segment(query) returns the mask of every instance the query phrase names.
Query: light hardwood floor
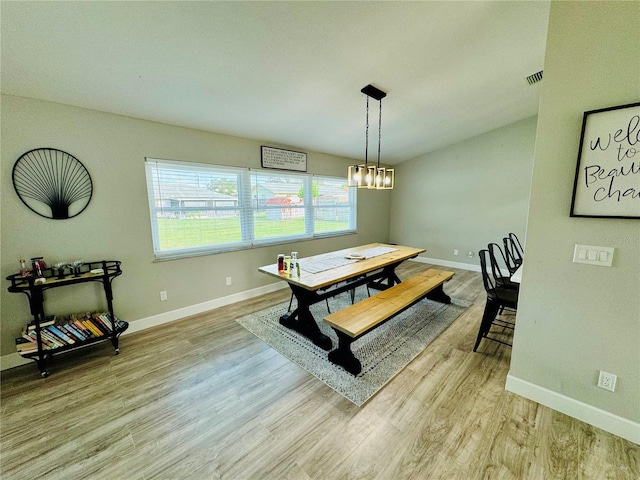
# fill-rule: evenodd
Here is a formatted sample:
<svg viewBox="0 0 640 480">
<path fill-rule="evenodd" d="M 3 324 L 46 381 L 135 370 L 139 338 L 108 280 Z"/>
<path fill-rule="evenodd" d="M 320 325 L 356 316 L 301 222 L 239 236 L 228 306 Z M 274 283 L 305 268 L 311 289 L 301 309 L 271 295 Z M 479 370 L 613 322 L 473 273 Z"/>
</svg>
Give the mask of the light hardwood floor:
<svg viewBox="0 0 640 480">
<path fill-rule="evenodd" d="M 117 356 L 107 344 L 56 358 L 49 378 L 41 379 L 34 364 L 1 372 L 1 479 L 146 479 L 368 479 L 554 479 L 640 479 L 640 446 L 505 391 L 504 385 L 509 366 L 510 348 L 484 339 L 476 354 L 472 350 L 485 299 L 479 274 L 460 270 L 444 288 L 449 295 L 475 303 L 365 406 L 358 408 L 236 324 L 236 318 L 289 299 L 287 289 L 121 338 L 121 355 Z M 417 262 L 405 262 L 398 271 L 402 279 L 430 267 Z"/>
</svg>

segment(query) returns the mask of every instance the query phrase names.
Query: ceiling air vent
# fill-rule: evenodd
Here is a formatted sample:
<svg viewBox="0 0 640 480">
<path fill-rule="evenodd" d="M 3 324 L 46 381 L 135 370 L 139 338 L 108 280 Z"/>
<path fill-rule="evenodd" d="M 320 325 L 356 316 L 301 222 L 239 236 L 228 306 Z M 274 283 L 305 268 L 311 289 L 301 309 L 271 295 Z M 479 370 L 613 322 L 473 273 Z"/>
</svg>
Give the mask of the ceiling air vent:
<svg viewBox="0 0 640 480">
<path fill-rule="evenodd" d="M 541 81 L 543 76 L 543 71 L 538 72 L 527 77 L 526 76 L 526 80 L 530 86 Z"/>
</svg>

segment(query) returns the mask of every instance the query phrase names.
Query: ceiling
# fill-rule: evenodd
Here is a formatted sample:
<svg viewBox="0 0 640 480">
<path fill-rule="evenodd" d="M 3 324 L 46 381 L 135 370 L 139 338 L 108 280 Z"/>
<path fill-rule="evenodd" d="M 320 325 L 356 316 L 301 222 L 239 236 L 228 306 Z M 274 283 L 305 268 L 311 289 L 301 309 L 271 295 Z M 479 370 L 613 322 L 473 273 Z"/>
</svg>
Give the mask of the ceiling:
<svg viewBox="0 0 640 480">
<path fill-rule="evenodd" d="M 286 146 L 360 159 L 364 157 L 366 97 L 359 90 L 370 83 L 388 93 L 382 104 L 382 163 L 394 164 L 537 114 L 540 84 L 529 86 L 524 78 L 543 69 L 549 6 L 549 1 L 445 2 L 211 2 L 61 2 L 1 1 L 1 93 L 46 100 L 175 125 L 238 136 Z M 377 147 L 378 101 L 371 101 L 371 149 Z"/>
</svg>

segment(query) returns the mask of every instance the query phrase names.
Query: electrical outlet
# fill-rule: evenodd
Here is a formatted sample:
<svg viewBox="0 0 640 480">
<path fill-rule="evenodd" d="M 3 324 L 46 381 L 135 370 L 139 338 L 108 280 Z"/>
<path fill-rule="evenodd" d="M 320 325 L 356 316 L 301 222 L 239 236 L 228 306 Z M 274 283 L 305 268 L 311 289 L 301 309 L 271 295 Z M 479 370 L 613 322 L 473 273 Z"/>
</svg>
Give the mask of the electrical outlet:
<svg viewBox="0 0 640 480">
<path fill-rule="evenodd" d="M 471 258 L 473 258 L 474 254 L 473 251 L 469 251 L 468 253 L 468 257 Z"/>
<path fill-rule="evenodd" d="M 597 386 L 604 389 L 614 392 L 617 378 L 617 376 L 603 371 L 600 371 L 598 382 Z"/>
<path fill-rule="evenodd" d="M 227 278 L 226 276 L 226 286 L 231 286 L 232 284 L 232 277 L 228 276 Z"/>
<path fill-rule="evenodd" d="M 166 301 L 167 299 L 167 292 L 165 291 L 160 291 L 160 300 L 162 301 Z"/>
<path fill-rule="evenodd" d="M 454 249 L 453 255 L 456 256 L 460 255 L 459 254 L 459 253 L 458 249 Z"/>
</svg>

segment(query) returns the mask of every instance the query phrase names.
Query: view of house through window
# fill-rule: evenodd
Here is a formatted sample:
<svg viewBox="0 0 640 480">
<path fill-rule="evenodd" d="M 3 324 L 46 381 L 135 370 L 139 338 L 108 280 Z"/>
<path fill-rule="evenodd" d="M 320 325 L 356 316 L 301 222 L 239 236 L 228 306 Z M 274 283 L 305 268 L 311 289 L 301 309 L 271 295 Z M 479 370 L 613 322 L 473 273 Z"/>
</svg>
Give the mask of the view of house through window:
<svg viewBox="0 0 640 480">
<path fill-rule="evenodd" d="M 154 248 L 156 258 L 170 258 L 250 248 L 260 246 L 356 232 L 356 191 L 347 187 L 346 178 L 315 176 L 310 174 L 219 166 L 147 158 L 145 163 Z"/>
</svg>

